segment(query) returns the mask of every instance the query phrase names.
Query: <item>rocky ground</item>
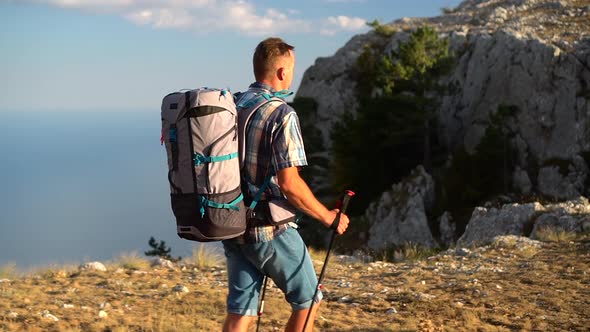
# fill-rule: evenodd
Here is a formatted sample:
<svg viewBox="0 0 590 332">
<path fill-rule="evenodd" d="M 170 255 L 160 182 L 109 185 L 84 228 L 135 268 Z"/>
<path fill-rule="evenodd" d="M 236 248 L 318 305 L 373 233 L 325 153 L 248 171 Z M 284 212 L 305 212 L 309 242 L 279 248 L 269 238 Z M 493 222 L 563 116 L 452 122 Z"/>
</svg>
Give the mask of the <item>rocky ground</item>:
<svg viewBox="0 0 590 332">
<path fill-rule="evenodd" d="M 353 257 L 333 255 L 325 283 L 325 299 L 316 324 L 316 331 L 584 331 L 590 330 L 590 236 L 584 234 L 572 241 L 540 242 L 513 236 L 497 237 L 492 244 L 484 247 L 451 249 L 424 260 L 397 263 L 379 262 L 364 263 Z M 223 318 L 226 276 L 224 266 L 202 267 L 182 263 L 175 266 L 160 265 L 142 268 L 108 267 L 107 272 L 91 268 L 70 270 L 57 268 L 24 277 L 0 280 L 0 331 L 219 331 Z M 271 286 L 267 292 L 267 303 L 261 331 L 279 331 L 290 313 L 279 290 Z M 323 257 L 322 253 L 315 255 L 317 269 L 321 268 Z"/>
</svg>

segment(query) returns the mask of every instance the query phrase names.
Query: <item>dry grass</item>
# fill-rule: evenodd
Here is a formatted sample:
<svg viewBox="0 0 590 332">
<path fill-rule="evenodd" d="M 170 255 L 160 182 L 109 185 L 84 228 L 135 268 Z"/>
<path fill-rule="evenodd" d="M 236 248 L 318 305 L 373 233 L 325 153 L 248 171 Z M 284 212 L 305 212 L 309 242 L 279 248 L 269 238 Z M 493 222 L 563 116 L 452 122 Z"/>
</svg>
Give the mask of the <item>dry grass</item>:
<svg viewBox="0 0 590 332">
<path fill-rule="evenodd" d="M 142 256 L 137 252 L 131 252 L 127 253 L 121 253 L 114 261 L 113 265 L 124 269 L 135 270 L 147 270 L 150 266 L 150 262 L 146 258 Z"/>
<path fill-rule="evenodd" d="M 546 242 L 567 243 L 573 241 L 577 238 L 577 234 L 574 232 L 564 230 L 551 227 L 546 227 L 539 229 L 536 233 L 536 238 L 541 241 Z"/>
<path fill-rule="evenodd" d="M 2 266 L 0 266 L 0 279 L 11 279 L 18 278 L 20 275 L 16 264 L 14 263 L 9 263 Z"/>
<path fill-rule="evenodd" d="M 223 253 L 219 250 L 210 246 L 206 246 L 206 245 L 202 243 L 197 246 L 193 247 L 192 256 L 185 259 L 186 263 L 194 265 L 199 269 L 203 269 L 221 265 L 225 264 Z"/>
</svg>

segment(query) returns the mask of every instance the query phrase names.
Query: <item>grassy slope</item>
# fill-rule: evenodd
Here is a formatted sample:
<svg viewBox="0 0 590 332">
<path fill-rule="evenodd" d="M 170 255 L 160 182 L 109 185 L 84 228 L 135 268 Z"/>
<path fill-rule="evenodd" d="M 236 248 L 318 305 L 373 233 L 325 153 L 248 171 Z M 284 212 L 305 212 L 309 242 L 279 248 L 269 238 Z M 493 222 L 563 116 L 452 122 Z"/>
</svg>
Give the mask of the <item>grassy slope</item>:
<svg viewBox="0 0 590 332">
<path fill-rule="evenodd" d="M 316 327 L 317 331 L 451 331 L 585 330 L 590 328 L 590 256 L 590 238 L 586 236 L 573 241 L 544 243 L 542 247 L 522 250 L 505 245 L 478 248 L 462 256 L 446 252 L 425 260 L 400 263 L 345 263 L 332 256 L 325 285 L 325 298 Z M 124 269 L 111 266 L 109 272 L 72 271 L 52 269 L 28 276 L 0 282 L 0 331 L 219 331 L 223 320 L 225 295 L 225 272 L 223 266 L 198 268 L 188 264 L 184 269 L 171 270 L 163 268 Z M 267 292 L 266 311 L 262 321 L 262 331 L 281 329 L 290 312 L 278 288 L 270 288 Z M 173 287 L 180 283 L 189 289 L 188 293 L 174 292 Z M 42 315 L 46 309 L 58 318 L 57 323 Z M 318 270 L 323 260 L 321 254 L 315 256 Z M 98 318 L 101 310 L 109 315 L 105 318 Z"/>
</svg>

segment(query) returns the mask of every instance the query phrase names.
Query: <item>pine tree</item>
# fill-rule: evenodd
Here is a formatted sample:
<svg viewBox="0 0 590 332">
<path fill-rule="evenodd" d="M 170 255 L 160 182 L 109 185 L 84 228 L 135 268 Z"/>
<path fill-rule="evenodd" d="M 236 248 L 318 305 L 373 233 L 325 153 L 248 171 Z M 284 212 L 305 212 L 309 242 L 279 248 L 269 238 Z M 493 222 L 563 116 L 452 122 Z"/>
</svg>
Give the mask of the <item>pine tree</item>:
<svg viewBox="0 0 590 332">
<path fill-rule="evenodd" d="M 156 256 L 172 261 L 172 262 L 176 262 L 181 260 L 181 257 L 174 258 L 170 256 L 170 253 L 172 249 L 166 246 L 165 241 L 163 241 L 157 242 L 155 238 L 154 237 L 150 237 L 148 244 L 152 249 L 143 253 L 147 256 Z"/>
<path fill-rule="evenodd" d="M 449 38 L 439 38 L 438 33 L 433 28 L 424 26 L 411 33 L 408 41 L 399 43 L 397 51 L 393 51 L 382 58 L 380 69 L 377 76 L 377 85 L 382 88 L 384 95 L 389 96 L 399 93 L 408 92 L 414 95 L 414 99 L 418 110 L 424 115 L 423 124 L 423 150 L 424 154 L 423 161 L 424 167 L 428 170 L 432 169 L 430 141 L 431 131 L 431 122 L 435 115 L 434 100 L 426 95 L 433 91 L 439 91 L 443 88 L 437 82 L 441 75 L 449 71 L 453 59 L 449 52 Z"/>
</svg>

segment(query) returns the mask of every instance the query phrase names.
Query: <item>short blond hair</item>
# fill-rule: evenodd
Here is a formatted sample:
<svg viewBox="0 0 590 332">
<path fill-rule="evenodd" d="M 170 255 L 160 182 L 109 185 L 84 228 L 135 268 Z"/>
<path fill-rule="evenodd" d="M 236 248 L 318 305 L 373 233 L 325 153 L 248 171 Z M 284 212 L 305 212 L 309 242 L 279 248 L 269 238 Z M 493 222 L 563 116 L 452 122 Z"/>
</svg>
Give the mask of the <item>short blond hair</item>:
<svg viewBox="0 0 590 332">
<path fill-rule="evenodd" d="M 265 78 L 275 70 L 281 59 L 286 56 L 290 56 L 290 51 L 294 50 L 294 46 L 288 44 L 280 38 L 274 37 L 266 39 L 259 43 L 255 50 L 253 58 L 253 66 L 255 78 L 258 80 Z"/>
</svg>

